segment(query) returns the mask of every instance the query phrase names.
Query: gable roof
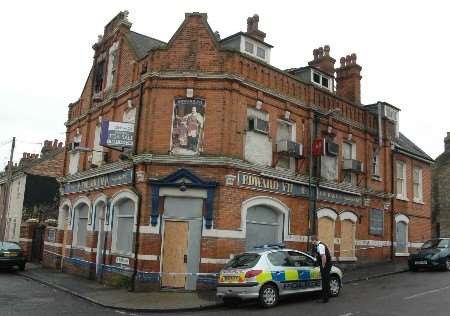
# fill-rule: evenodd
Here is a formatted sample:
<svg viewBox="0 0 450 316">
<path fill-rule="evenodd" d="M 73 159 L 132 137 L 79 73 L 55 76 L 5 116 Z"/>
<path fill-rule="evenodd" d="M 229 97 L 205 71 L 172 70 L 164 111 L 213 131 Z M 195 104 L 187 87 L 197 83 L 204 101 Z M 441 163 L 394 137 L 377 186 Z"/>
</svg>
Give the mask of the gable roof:
<svg viewBox="0 0 450 316">
<path fill-rule="evenodd" d="M 410 140 L 403 134 L 399 132 L 399 138 L 395 139 L 395 146 L 399 149 L 413 155 L 433 163 L 434 160 L 421 149 Z"/>
<path fill-rule="evenodd" d="M 148 51 L 154 48 L 159 47 L 166 45 L 166 43 L 164 42 L 148 36 L 132 31 L 131 31 L 127 33 L 126 32 L 125 36 L 134 50 L 138 59 L 142 58 L 146 55 Z"/>
</svg>

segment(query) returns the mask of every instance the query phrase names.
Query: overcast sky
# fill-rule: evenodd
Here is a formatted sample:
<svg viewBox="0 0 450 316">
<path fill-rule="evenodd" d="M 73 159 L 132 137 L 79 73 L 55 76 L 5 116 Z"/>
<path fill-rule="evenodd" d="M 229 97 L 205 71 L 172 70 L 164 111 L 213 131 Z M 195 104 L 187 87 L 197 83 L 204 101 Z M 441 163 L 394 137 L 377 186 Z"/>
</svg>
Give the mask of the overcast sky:
<svg viewBox="0 0 450 316">
<path fill-rule="evenodd" d="M 246 31 L 246 18 L 256 13 L 260 16 L 259 28 L 267 34 L 266 41 L 274 46 L 271 55 L 271 64 L 282 69 L 306 65 L 312 58 L 312 49 L 327 44 L 331 45 L 331 55 L 336 59 L 355 52 L 362 69 L 362 103 L 367 104 L 380 100 L 388 102 L 400 108 L 400 130 L 435 159 L 443 150 L 443 139 L 450 128 L 448 123 L 450 110 L 447 98 L 450 68 L 448 57 L 450 45 L 449 37 L 450 23 L 446 1 L 303 1 L 170 1 L 24 1 L 2 1 L 0 23 L 2 42 L 0 53 L 0 167 L 5 165 L 9 155 L 9 144 L 4 144 L 15 135 L 17 139 L 15 161 L 19 160 L 24 151 L 38 153 L 44 139 L 64 139 L 68 105 L 79 98 L 92 63 L 93 52 L 92 47 L 108 22 L 121 10 L 128 10 L 133 30 L 167 42 L 184 19 L 184 12 L 206 12 L 211 28 L 220 32 L 222 38 L 238 31 Z"/>
</svg>

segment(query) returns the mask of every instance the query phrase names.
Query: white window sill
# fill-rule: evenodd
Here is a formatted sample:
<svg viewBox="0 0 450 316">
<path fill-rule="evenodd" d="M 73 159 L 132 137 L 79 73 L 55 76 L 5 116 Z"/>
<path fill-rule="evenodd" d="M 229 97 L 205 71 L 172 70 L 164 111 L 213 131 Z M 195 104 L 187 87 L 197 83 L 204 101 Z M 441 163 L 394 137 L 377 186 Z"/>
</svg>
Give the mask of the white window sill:
<svg viewBox="0 0 450 316">
<path fill-rule="evenodd" d="M 408 202 L 410 200 L 408 198 L 401 196 L 397 196 L 396 199 L 399 200 Z"/>
<path fill-rule="evenodd" d="M 374 175 L 373 177 L 372 175 L 372 180 L 376 181 L 381 182 L 382 180 L 381 176 L 378 176 Z"/>
<path fill-rule="evenodd" d="M 112 250 L 111 253 L 111 255 L 116 256 L 122 257 L 126 257 L 132 259 L 134 258 L 134 254 L 132 252 L 128 252 L 116 250 Z"/>
<path fill-rule="evenodd" d="M 398 257 L 409 257 L 409 253 L 397 253 L 396 251 L 395 256 Z"/>
<path fill-rule="evenodd" d="M 350 262 L 354 262 L 357 261 L 357 257 L 339 257 L 338 260 L 342 262 L 344 261 L 348 262 L 352 261 Z"/>
<path fill-rule="evenodd" d="M 414 203 L 424 205 L 424 204 L 423 200 L 418 200 L 414 199 L 413 201 Z"/>
</svg>

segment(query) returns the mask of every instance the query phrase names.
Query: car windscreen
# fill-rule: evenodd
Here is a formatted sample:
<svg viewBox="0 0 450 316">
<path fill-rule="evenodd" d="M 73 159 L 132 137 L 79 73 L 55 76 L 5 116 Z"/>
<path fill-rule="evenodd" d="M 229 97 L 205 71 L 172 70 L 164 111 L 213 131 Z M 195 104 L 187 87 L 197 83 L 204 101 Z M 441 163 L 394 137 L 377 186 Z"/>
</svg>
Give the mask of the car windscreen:
<svg viewBox="0 0 450 316">
<path fill-rule="evenodd" d="M 436 239 L 434 240 L 430 240 L 424 243 L 421 248 L 423 249 L 440 248 L 449 248 L 449 240 L 445 239 Z"/>
<path fill-rule="evenodd" d="M 248 269 L 254 267 L 257 263 L 259 261 L 260 255 L 255 253 L 245 253 L 236 256 L 229 261 L 225 266 L 224 268 L 227 269 L 233 268 L 242 269 Z"/>
<path fill-rule="evenodd" d="M 21 250 L 20 246 L 18 244 L 10 242 L 0 242 L 0 250 Z"/>
</svg>

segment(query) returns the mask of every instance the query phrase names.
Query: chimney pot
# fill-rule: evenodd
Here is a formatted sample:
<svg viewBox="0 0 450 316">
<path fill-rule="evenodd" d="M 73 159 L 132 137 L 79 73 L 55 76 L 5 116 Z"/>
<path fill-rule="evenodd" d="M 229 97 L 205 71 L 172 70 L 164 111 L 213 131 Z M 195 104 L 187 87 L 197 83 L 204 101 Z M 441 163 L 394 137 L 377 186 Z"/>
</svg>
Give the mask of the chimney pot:
<svg viewBox="0 0 450 316">
<path fill-rule="evenodd" d="M 447 136 L 444 138 L 445 152 L 450 152 L 450 132 L 447 132 Z"/>
<path fill-rule="evenodd" d="M 340 60 L 341 69 L 342 68 L 346 67 L 345 66 L 345 57 L 341 57 Z"/>
<path fill-rule="evenodd" d="M 57 148 L 58 144 L 58 140 L 56 139 L 54 139 L 53 146 L 53 148 Z"/>
<path fill-rule="evenodd" d="M 23 154 L 22 158 L 25 159 L 26 159 L 27 153 L 25 152 L 23 152 Z"/>
<path fill-rule="evenodd" d="M 356 64 L 357 56 L 355 53 L 352 53 L 351 56 L 352 64 Z"/>
<path fill-rule="evenodd" d="M 330 46 L 329 45 L 325 45 L 324 48 L 325 56 L 329 56 L 330 52 Z"/>
<path fill-rule="evenodd" d="M 319 52 L 319 56 L 322 57 L 324 55 L 324 51 L 323 47 L 319 47 L 318 52 Z"/>
<path fill-rule="evenodd" d="M 63 142 L 59 142 L 58 147 L 58 148 L 62 148 L 63 146 Z"/>
</svg>

